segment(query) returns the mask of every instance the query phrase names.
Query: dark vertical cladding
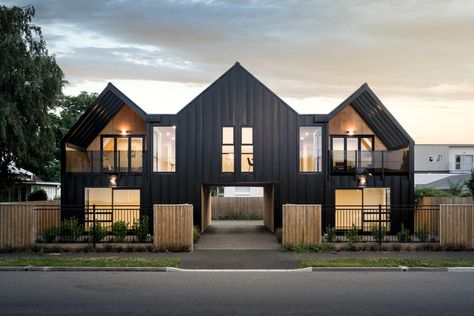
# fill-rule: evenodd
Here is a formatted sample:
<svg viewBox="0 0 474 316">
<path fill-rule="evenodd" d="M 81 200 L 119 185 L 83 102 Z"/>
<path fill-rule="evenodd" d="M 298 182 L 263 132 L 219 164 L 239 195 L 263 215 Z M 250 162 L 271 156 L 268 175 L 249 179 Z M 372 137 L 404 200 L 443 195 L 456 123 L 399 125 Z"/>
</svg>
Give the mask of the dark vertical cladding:
<svg viewBox="0 0 474 316">
<path fill-rule="evenodd" d="M 324 173 L 302 174 L 298 173 L 298 158 L 297 145 L 299 125 L 321 125 L 325 128 L 324 124 L 316 123 L 311 119 L 304 120 L 305 116 L 300 116 L 282 100 L 241 66 L 236 64 L 201 94 L 192 101 L 175 116 L 170 116 L 158 122 L 151 119 L 149 124 L 160 125 L 177 125 L 177 172 L 169 174 L 151 173 L 151 203 L 192 203 L 194 207 L 195 224 L 200 223 L 201 212 L 200 193 L 201 185 L 275 185 L 275 225 L 281 225 L 281 205 L 285 203 L 324 203 L 324 181 L 325 177 Z M 254 169 L 253 173 L 241 173 L 240 159 L 235 159 L 234 173 L 221 173 L 221 129 L 225 126 L 233 126 L 236 152 L 240 151 L 241 127 L 253 127 Z"/>
<path fill-rule="evenodd" d="M 354 174 L 335 175 L 330 173 L 328 122 L 339 110 L 351 103 L 376 134 L 386 143 L 389 149 L 409 147 L 409 171 L 396 174 L 371 176 L 368 180 L 368 187 L 391 187 L 391 204 L 413 204 L 413 141 L 399 125 L 368 87 L 364 85 L 328 115 L 299 115 L 281 99 L 238 63 L 237 63 L 175 115 L 146 115 L 146 156 L 143 174 L 136 175 L 120 175 L 120 186 L 141 188 L 141 203 L 147 206 L 162 203 L 192 203 L 194 207 L 194 221 L 197 226 L 201 224 L 201 187 L 208 185 L 274 186 L 275 226 L 281 226 L 281 210 L 284 203 L 334 205 L 334 189 L 344 187 L 357 187 Z M 84 187 L 108 187 L 107 174 L 75 174 L 65 172 L 64 143 L 70 138 L 85 147 L 94 135 L 85 135 L 80 126 L 94 126 L 97 122 L 102 128 L 106 122 L 103 112 L 110 118 L 118 109 L 118 103 L 130 105 L 131 101 L 112 86 L 108 86 L 104 92 L 63 140 L 62 171 L 63 204 L 84 204 Z M 153 172 L 153 126 L 176 126 L 176 172 Z M 300 126 L 320 126 L 322 133 L 322 172 L 299 172 L 299 130 Z M 234 141 L 235 155 L 234 172 L 223 174 L 221 164 L 222 129 L 225 125 L 234 127 Z M 253 127 L 253 172 L 241 172 L 240 149 L 241 127 Z M 323 225 L 334 224 L 334 215 L 324 212 Z M 145 113 L 132 103 L 132 107 L 140 114 Z M 95 126 L 95 132 L 99 133 L 101 129 Z"/>
</svg>

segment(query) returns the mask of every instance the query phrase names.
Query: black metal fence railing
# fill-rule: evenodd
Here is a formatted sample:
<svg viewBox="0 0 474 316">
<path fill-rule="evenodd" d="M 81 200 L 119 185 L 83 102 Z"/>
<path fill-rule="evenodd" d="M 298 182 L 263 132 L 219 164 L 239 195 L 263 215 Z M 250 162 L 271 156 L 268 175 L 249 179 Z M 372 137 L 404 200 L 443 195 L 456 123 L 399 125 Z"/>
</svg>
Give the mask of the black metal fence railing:
<svg viewBox="0 0 474 316">
<path fill-rule="evenodd" d="M 134 205 L 115 205 L 113 206 L 93 205 L 89 207 L 79 206 L 39 206 L 35 208 L 37 219 L 37 241 L 49 243 L 60 242 L 92 243 L 94 247 L 98 243 L 104 242 L 111 243 L 148 243 L 152 242 L 152 228 L 150 220 L 151 209 L 142 206 Z"/>
<path fill-rule="evenodd" d="M 329 152 L 331 171 L 333 173 L 348 173 L 363 169 L 368 172 L 377 173 L 385 173 L 408 172 L 409 160 L 409 152 L 401 150 L 391 151 L 392 150 L 372 151 L 344 150 L 331 150 Z"/>
<path fill-rule="evenodd" d="M 335 206 L 323 208 L 323 222 L 328 223 L 324 230 L 326 241 L 335 242 L 433 242 L 439 241 L 439 205 L 429 206 L 378 205 L 356 206 L 344 205 L 346 206 Z"/>
</svg>

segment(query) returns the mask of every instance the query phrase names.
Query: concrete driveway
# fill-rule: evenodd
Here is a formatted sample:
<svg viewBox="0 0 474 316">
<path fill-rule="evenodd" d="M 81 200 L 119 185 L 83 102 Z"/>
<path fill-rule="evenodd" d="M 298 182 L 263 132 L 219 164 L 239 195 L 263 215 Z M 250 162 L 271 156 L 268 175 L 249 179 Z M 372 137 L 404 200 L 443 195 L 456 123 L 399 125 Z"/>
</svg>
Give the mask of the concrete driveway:
<svg viewBox="0 0 474 316">
<path fill-rule="evenodd" d="M 263 225 L 263 221 L 234 221 L 213 220 L 210 226 L 201 237 L 194 247 L 195 250 L 226 250 L 273 249 L 279 249 L 279 245 L 276 240 L 274 235 Z"/>
</svg>

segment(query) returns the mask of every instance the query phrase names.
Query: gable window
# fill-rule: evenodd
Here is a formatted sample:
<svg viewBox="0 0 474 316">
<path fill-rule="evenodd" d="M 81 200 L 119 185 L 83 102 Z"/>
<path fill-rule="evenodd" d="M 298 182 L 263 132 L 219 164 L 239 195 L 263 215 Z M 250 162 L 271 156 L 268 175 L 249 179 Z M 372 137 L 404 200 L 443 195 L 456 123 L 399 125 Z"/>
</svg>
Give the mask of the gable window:
<svg viewBox="0 0 474 316">
<path fill-rule="evenodd" d="M 102 169 L 105 172 L 142 172 L 143 168 L 143 136 L 118 136 L 103 136 L 101 141 Z"/>
<path fill-rule="evenodd" d="M 373 165 L 374 137 L 372 136 L 347 136 L 343 135 L 339 136 L 331 136 L 332 162 L 333 172 L 345 172 L 354 171 L 358 166 L 366 168 Z"/>
<path fill-rule="evenodd" d="M 155 126 L 153 129 L 153 172 L 176 172 L 176 130 L 175 126 Z"/>
<path fill-rule="evenodd" d="M 318 126 L 307 126 L 299 128 L 299 134 L 300 138 L 299 145 L 299 166 L 300 172 L 318 172 L 322 171 L 322 144 L 321 140 L 322 128 Z"/>
<path fill-rule="evenodd" d="M 234 127 L 223 127 L 222 130 L 222 172 L 233 172 L 234 170 Z"/>
<path fill-rule="evenodd" d="M 253 172 L 253 127 L 242 127 L 241 140 L 241 172 Z"/>
</svg>

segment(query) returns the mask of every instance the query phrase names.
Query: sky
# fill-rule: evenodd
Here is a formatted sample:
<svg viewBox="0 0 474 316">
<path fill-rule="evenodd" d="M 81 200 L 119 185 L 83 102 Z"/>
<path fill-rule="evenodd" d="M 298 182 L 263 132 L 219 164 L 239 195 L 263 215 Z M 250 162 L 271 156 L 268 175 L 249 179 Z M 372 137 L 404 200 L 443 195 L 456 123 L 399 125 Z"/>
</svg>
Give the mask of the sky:
<svg viewBox="0 0 474 316">
<path fill-rule="evenodd" d="M 35 5 L 36 13 L 33 23 L 41 27 L 50 53 L 54 54 L 68 81 L 64 93 L 76 96 L 80 91 L 101 92 L 110 81 L 149 113 L 176 113 L 237 61 L 301 114 L 326 114 L 366 82 L 417 143 L 474 143 L 474 1 L 422 0 L 368 1 L 364 0 L 276 1 L 239 0 L 231 1 L 133 1 L 119 0 L 87 1 L 21 0 L 2 2 L 9 6 Z"/>
</svg>

